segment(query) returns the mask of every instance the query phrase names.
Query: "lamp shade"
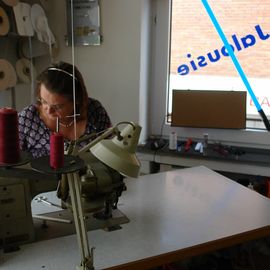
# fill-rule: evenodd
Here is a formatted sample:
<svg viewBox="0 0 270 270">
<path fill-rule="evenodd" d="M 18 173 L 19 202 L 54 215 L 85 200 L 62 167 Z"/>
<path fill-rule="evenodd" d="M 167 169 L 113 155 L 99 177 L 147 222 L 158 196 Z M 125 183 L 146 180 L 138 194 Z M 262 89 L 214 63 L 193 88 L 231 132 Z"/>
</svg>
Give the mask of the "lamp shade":
<svg viewBox="0 0 270 270">
<path fill-rule="evenodd" d="M 125 176 L 132 177 L 138 177 L 140 168 L 140 163 L 135 153 L 136 149 L 138 143 L 141 130 L 141 126 L 134 124 L 126 126 L 121 132 L 120 136 L 116 136 L 111 139 L 106 139 L 102 140 L 89 149 L 94 156 L 108 166 L 117 171 Z"/>
</svg>

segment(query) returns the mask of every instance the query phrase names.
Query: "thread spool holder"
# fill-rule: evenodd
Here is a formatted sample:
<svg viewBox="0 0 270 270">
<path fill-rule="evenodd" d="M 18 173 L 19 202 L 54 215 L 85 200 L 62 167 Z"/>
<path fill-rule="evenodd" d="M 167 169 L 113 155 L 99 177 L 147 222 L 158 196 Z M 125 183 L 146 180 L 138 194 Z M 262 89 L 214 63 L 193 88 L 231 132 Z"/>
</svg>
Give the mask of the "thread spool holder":
<svg viewBox="0 0 270 270">
<path fill-rule="evenodd" d="M 12 167 L 19 166 L 23 165 L 29 162 L 30 161 L 30 157 L 29 153 L 21 151 L 20 153 L 20 157 L 18 161 L 15 163 L 4 163 L 0 162 L 0 167 L 4 167 L 8 168 Z"/>
<path fill-rule="evenodd" d="M 86 228 L 85 225 L 84 216 L 81 199 L 80 182 L 80 178 L 78 172 L 85 167 L 84 161 L 80 158 L 76 156 L 68 155 L 64 155 L 64 166 L 58 169 L 54 169 L 50 167 L 50 157 L 46 156 L 39 158 L 31 160 L 31 167 L 35 170 L 45 173 L 52 174 L 66 174 L 67 176 L 71 199 L 72 210 L 75 226 L 77 237 L 78 244 L 80 249 L 81 257 L 81 262 L 77 269 L 86 270 L 93 270 L 93 248 L 89 249 L 89 246 Z"/>
</svg>

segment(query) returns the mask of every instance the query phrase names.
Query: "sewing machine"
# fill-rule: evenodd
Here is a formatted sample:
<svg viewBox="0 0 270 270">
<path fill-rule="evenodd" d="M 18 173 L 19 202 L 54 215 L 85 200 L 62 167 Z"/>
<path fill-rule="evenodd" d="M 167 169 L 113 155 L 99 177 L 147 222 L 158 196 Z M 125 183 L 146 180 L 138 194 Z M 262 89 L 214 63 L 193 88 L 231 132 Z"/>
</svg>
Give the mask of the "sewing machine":
<svg viewBox="0 0 270 270">
<path fill-rule="evenodd" d="M 31 204 L 34 197 L 41 193 L 57 190 L 58 197 L 62 199 L 63 207 L 71 210 L 71 202 L 66 174 L 52 174 L 36 169 L 40 167 L 37 163 L 47 163 L 43 161 L 33 160 L 25 158 L 25 161 L 15 166 L 5 165 L 0 165 L 0 247 L 8 250 L 16 248 L 21 244 L 29 242 L 35 241 L 35 228 L 32 215 Z M 122 158 L 129 161 L 126 155 L 128 151 L 134 152 L 136 148 L 141 128 L 133 125 L 126 131 L 119 132 L 117 137 L 107 140 L 103 139 L 115 132 L 116 125 L 81 150 L 76 155 L 81 160 L 83 165 L 78 172 L 80 180 L 80 190 L 83 213 L 94 213 L 97 218 L 104 219 L 108 219 L 112 217 L 112 210 L 117 208 L 118 199 L 126 188 L 122 178 L 124 178 L 122 170 L 126 171 L 126 168 L 120 168 L 125 162 Z M 112 151 L 113 157 L 108 159 L 115 163 L 118 157 L 121 157 L 118 162 L 120 167 L 115 170 L 115 164 L 107 166 L 99 155 L 100 147 L 106 158 L 111 155 L 108 147 L 112 144 L 115 149 L 117 143 L 121 145 L 124 156 L 119 152 L 115 155 L 114 151 Z M 137 134 L 136 138 L 130 135 L 129 129 L 136 130 Z M 132 165 L 133 174 L 138 172 L 135 163 L 128 166 Z M 92 151 L 97 145 L 96 152 L 92 154 L 89 149 Z M 99 142 L 108 144 L 98 144 Z M 124 175 L 128 175 L 127 171 Z M 73 165 L 68 165 L 67 168 Z"/>
<path fill-rule="evenodd" d="M 70 199 L 68 195 L 68 186 L 63 176 L 61 179 L 59 175 L 47 174 L 36 171 L 31 168 L 30 163 L 17 167 L 0 167 L 0 247 L 7 247 L 24 243 L 35 241 L 35 231 L 32 214 L 31 206 L 31 202 L 35 196 L 42 193 L 57 190 L 65 200 L 63 202 L 65 206 L 69 207 L 70 203 Z M 108 219 L 111 214 L 112 208 L 116 208 L 118 199 L 125 187 L 123 180 L 123 176 L 100 162 L 88 152 L 84 154 L 85 168 L 80 171 L 82 200 L 84 211 L 89 212 L 95 212 L 104 209 L 104 214 Z"/>
</svg>

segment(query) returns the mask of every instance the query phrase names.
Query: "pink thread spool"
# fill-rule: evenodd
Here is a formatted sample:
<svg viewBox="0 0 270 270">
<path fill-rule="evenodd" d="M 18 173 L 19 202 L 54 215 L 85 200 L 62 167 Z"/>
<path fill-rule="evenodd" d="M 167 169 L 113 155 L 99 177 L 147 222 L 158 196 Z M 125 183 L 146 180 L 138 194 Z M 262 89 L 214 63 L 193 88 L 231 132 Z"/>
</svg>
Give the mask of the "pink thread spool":
<svg viewBox="0 0 270 270">
<path fill-rule="evenodd" d="M 7 164 L 15 164 L 19 161 L 20 157 L 19 135 L 18 126 L 18 115 L 16 110 L 11 108 L 1 108 L 0 111 L 0 163 Z"/>
<path fill-rule="evenodd" d="M 50 137 L 50 166 L 54 169 L 58 169 L 64 166 L 64 138 L 62 134 L 55 132 L 56 133 L 52 133 Z"/>
</svg>

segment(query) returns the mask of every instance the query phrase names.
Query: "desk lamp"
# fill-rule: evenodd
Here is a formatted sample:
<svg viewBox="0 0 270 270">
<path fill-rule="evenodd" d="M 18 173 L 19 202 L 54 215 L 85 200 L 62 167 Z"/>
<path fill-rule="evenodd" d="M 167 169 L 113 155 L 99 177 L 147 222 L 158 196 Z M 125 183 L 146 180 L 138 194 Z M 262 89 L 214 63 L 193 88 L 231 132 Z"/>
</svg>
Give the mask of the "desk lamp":
<svg viewBox="0 0 270 270">
<path fill-rule="evenodd" d="M 73 155 L 81 157 L 89 150 L 92 154 L 104 164 L 118 172 L 124 176 L 133 177 L 138 177 L 140 167 L 140 163 L 135 154 L 136 148 L 138 143 L 141 130 L 140 126 L 132 122 L 121 122 L 107 130 L 101 135 L 81 149 L 76 152 L 74 150 Z M 77 222 L 76 230 L 82 258 L 81 265 L 76 268 L 79 270 L 87 270 L 94 269 L 93 264 L 93 248 L 89 252 L 89 247 L 87 234 L 84 221 L 81 198 L 81 192 L 78 181 L 74 181 L 75 189 L 75 198 L 73 198 L 72 207 L 74 215 L 75 223 Z M 123 124 L 127 124 L 126 125 L 121 132 L 118 127 Z M 77 217 L 75 217 L 75 213 L 77 213 Z M 71 184 L 72 180 L 68 182 Z"/>
<path fill-rule="evenodd" d="M 134 123 L 130 122 L 120 122 L 106 131 L 100 136 L 78 151 L 79 156 L 88 150 L 90 150 L 93 155 L 106 165 L 122 174 L 122 175 L 130 177 L 138 177 L 140 167 L 140 163 L 135 154 L 136 149 L 138 142 L 141 130 L 140 126 Z M 124 124 L 128 124 L 120 133 L 118 126 Z M 105 139 L 106 138 L 113 135 L 115 135 L 113 138 Z"/>
</svg>

